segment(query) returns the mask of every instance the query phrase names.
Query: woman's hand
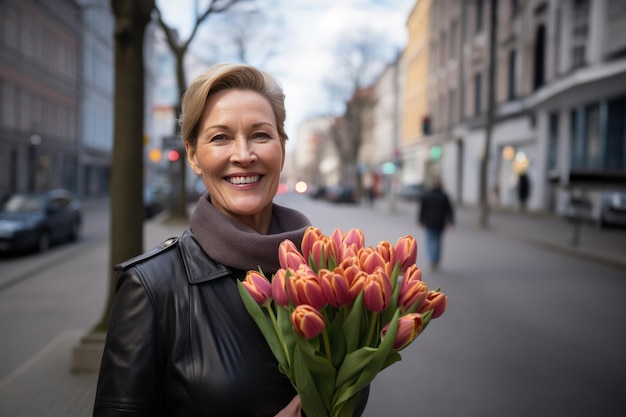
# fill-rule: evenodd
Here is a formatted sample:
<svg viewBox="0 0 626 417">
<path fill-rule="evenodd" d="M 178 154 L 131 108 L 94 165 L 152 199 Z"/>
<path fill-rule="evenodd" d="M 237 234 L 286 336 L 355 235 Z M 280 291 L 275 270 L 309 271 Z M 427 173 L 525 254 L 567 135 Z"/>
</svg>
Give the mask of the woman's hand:
<svg viewBox="0 0 626 417">
<path fill-rule="evenodd" d="M 299 395 L 296 395 L 287 406 L 280 411 L 275 417 L 301 417 L 301 403 Z"/>
</svg>

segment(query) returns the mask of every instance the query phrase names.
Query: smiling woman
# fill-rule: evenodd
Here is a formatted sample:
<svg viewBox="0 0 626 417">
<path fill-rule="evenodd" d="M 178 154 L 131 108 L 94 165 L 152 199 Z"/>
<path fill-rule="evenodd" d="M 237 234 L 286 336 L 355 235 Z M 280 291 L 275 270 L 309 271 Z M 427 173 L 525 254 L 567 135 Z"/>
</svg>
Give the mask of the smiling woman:
<svg viewBox="0 0 626 417">
<path fill-rule="evenodd" d="M 272 76 L 251 66 L 239 64 L 220 64 L 211 68 L 192 83 L 183 98 L 181 128 L 189 163 L 206 188 L 191 217 L 189 227 L 180 237 L 169 239 L 152 251 L 117 266 L 118 282 L 97 388 L 94 416 L 180 416 L 187 415 L 242 416 L 246 415 L 291 417 L 300 415 L 300 400 L 288 378 L 280 372 L 277 360 L 240 298 L 237 282 L 244 279 L 247 271 L 261 269 L 270 275 L 279 269 L 278 246 L 287 239 L 300 243 L 310 221 L 301 213 L 274 203 L 285 158 L 285 111 L 283 90 Z"/>
</svg>

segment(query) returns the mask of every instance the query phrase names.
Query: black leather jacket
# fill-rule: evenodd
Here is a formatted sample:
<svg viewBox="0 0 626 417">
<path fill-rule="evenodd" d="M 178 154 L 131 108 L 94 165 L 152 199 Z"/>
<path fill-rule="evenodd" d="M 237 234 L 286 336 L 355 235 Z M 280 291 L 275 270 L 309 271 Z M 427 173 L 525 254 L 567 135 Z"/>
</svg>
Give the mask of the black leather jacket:
<svg viewBox="0 0 626 417">
<path fill-rule="evenodd" d="M 243 305 L 237 289 L 236 280 L 245 277 L 245 271 L 232 270 L 210 259 L 195 240 L 189 229 L 178 238 L 169 239 L 153 250 L 116 267 L 120 272 L 98 382 L 93 416 L 169 416 L 221 416 L 273 416 L 290 402 L 295 392 L 288 379 L 279 372 L 277 364 L 261 333 Z M 360 398 L 362 407 L 356 415 L 361 415 L 367 401 L 368 387 Z"/>
</svg>

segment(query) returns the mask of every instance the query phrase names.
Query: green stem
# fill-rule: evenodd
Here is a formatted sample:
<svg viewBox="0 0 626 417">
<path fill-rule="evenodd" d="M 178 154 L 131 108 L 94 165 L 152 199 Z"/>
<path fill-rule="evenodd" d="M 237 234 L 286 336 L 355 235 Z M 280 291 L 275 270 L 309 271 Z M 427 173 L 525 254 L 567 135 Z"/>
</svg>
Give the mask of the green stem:
<svg viewBox="0 0 626 417">
<path fill-rule="evenodd" d="M 376 326 L 377 328 L 377 323 L 378 313 L 376 312 L 371 312 L 369 329 L 366 341 L 365 346 L 369 346 L 373 336 Z"/>
<path fill-rule="evenodd" d="M 278 338 L 280 342 L 288 367 L 291 368 L 290 359 L 288 351 L 278 324 L 277 319 L 271 305 L 265 307 L 268 311 L 276 332 Z"/>
<path fill-rule="evenodd" d="M 322 336 L 327 359 L 331 364 L 332 362 L 332 355 L 331 350 L 330 343 L 327 330 L 325 328 L 322 333 Z"/>
</svg>

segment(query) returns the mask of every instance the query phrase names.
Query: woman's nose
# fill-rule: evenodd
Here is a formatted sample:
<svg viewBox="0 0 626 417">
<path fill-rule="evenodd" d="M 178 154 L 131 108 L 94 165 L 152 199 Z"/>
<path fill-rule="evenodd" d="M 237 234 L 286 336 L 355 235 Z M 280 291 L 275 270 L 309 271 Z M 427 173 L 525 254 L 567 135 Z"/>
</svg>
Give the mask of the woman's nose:
<svg viewBox="0 0 626 417">
<path fill-rule="evenodd" d="M 234 142 L 234 148 L 231 157 L 231 161 L 235 163 L 244 164 L 248 164 L 256 160 L 256 156 L 253 147 L 248 140 L 244 138 L 237 138 Z"/>
</svg>

